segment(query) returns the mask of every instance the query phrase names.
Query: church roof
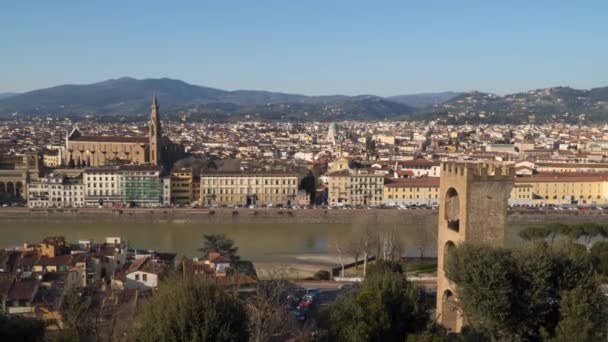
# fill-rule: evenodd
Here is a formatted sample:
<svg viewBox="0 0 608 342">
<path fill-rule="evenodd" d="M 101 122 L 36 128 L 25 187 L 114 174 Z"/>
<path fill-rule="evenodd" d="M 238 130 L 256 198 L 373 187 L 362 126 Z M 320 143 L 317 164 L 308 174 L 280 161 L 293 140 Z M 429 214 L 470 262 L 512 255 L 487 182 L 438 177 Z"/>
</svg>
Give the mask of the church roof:
<svg viewBox="0 0 608 342">
<path fill-rule="evenodd" d="M 117 143 L 149 143 L 149 138 L 145 137 L 132 137 L 110 136 L 80 136 L 72 138 L 68 139 L 71 141 L 94 142 Z"/>
</svg>

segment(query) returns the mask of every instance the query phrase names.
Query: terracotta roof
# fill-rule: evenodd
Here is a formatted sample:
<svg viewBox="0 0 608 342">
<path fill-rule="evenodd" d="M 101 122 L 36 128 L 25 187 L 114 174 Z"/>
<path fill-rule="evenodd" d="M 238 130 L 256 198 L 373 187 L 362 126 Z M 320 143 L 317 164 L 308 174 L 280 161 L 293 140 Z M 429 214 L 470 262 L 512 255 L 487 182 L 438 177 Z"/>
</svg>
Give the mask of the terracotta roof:
<svg viewBox="0 0 608 342">
<path fill-rule="evenodd" d="M 348 176 L 350 175 L 350 171 L 346 169 L 343 170 L 335 171 L 334 171 L 327 174 L 328 177 L 335 177 Z"/>
<path fill-rule="evenodd" d="M 227 177 L 234 176 L 232 177 L 251 176 L 279 176 L 294 177 L 298 175 L 298 174 L 292 171 L 274 170 L 260 170 L 262 171 L 254 170 L 249 171 L 218 171 L 210 172 L 206 171 L 203 173 L 201 173 L 201 177 Z"/>
<path fill-rule="evenodd" d="M 589 174 L 591 175 L 574 175 L 567 173 L 557 173 L 553 174 L 542 174 L 530 176 L 524 176 L 515 178 L 515 183 L 523 183 L 546 182 L 552 183 L 563 182 L 597 182 L 604 181 L 608 180 L 608 177 L 605 175 Z"/>
<path fill-rule="evenodd" d="M 542 162 L 537 162 L 536 165 L 538 168 L 539 166 L 546 167 L 553 167 L 574 168 L 597 168 L 604 169 L 608 168 L 608 163 L 562 163 Z"/>
<path fill-rule="evenodd" d="M 149 273 L 158 274 L 162 273 L 165 269 L 167 267 L 163 264 L 158 263 L 148 257 L 144 257 L 136 260 L 128 269 L 127 274 L 129 274 L 138 271 Z"/>
<path fill-rule="evenodd" d="M 94 142 L 117 143 L 138 143 L 145 144 L 149 143 L 149 137 L 133 137 L 111 136 L 81 136 L 68 139 L 71 141 Z"/>
<path fill-rule="evenodd" d="M 22 280 L 14 283 L 8 294 L 7 299 L 10 300 L 32 300 L 39 283 L 38 280 L 32 279 L 27 280 Z"/>
<path fill-rule="evenodd" d="M 8 294 L 16 278 L 16 276 L 12 274 L 6 273 L 0 273 L 0 297 L 4 297 L 8 296 Z"/>
</svg>

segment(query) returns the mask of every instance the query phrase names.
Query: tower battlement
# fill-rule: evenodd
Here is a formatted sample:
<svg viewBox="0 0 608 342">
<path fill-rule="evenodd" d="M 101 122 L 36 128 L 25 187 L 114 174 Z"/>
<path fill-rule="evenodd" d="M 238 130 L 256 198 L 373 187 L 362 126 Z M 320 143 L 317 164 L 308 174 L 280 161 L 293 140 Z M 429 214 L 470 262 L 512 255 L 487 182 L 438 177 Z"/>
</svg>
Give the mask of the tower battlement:
<svg viewBox="0 0 608 342">
<path fill-rule="evenodd" d="M 451 332 L 459 332 L 467 322 L 459 307 L 457 286 L 448 279 L 444 271 L 445 262 L 450 256 L 450 250 L 457 245 L 464 242 L 502 246 L 504 242 L 507 217 L 507 203 L 512 188 L 515 175 L 514 167 L 509 164 L 498 162 L 475 162 L 451 161 L 442 163 L 439 193 L 440 201 L 438 224 L 438 239 L 437 303 L 436 312 L 438 321 Z"/>
<path fill-rule="evenodd" d="M 512 180 L 515 175 L 515 171 L 512 165 L 500 162 L 442 162 L 442 176 L 450 177 L 451 176 L 456 176 L 465 177 L 472 180 L 490 180 L 494 181 L 505 180 Z"/>
</svg>

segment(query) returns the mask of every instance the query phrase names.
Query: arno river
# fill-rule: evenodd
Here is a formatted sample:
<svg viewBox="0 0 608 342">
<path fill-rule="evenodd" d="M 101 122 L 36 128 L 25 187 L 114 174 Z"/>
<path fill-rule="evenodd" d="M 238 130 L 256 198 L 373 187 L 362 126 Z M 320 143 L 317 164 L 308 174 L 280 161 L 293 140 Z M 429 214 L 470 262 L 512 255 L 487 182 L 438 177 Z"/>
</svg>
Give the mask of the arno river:
<svg viewBox="0 0 608 342">
<path fill-rule="evenodd" d="M 25 221 L 5 221 L 0 223 L 0 246 L 4 247 L 20 245 L 24 242 L 37 243 L 44 237 L 57 235 L 64 236 L 71 242 L 88 239 L 101 241 L 108 236 L 119 236 L 129 241 L 131 247 L 141 249 L 145 248 L 160 251 L 174 252 L 191 257 L 200 255 L 197 249 L 202 245 L 202 234 L 222 233 L 234 240 L 243 259 L 247 259 L 263 263 L 309 263 L 313 260 L 323 260 L 327 261 L 335 256 L 335 240 L 344 241 L 359 234 L 361 227 L 349 224 L 273 223 L 235 223 L 219 224 L 172 221 L 159 223 L 139 222 L 91 222 L 81 223 L 71 220 L 64 222 L 36 220 L 31 222 Z M 406 254 L 412 256 L 416 256 L 421 245 L 425 246 L 425 256 L 436 256 L 436 227 L 418 227 L 411 225 L 402 225 L 397 229 Z M 510 243 L 516 240 L 517 227 L 509 227 L 507 235 Z"/>
</svg>

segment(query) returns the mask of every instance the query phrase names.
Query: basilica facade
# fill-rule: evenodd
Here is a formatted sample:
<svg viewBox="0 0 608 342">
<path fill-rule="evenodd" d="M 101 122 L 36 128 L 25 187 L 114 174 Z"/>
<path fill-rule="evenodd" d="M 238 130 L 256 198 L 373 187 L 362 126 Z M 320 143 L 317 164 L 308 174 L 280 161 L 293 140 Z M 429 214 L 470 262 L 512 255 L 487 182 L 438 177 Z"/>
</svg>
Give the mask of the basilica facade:
<svg viewBox="0 0 608 342">
<path fill-rule="evenodd" d="M 134 137 L 108 136 L 91 136 L 83 135 L 81 131 L 77 128 L 73 129 L 66 137 L 66 146 L 63 154 L 62 163 L 64 166 L 75 167 L 94 167 L 112 164 L 148 164 L 157 166 L 161 164 L 163 144 L 161 125 L 159 114 L 159 108 L 156 96 L 153 96 L 151 111 L 149 122 L 149 129 L 148 136 Z"/>
</svg>

